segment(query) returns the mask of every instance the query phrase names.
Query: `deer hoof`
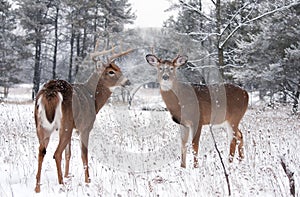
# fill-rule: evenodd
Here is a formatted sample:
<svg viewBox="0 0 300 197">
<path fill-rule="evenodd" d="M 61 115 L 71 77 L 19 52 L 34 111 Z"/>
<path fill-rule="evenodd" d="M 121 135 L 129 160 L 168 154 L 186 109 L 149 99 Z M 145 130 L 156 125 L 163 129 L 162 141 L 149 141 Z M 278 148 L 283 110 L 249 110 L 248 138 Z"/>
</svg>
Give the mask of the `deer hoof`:
<svg viewBox="0 0 300 197">
<path fill-rule="evenodd" d="M 38 193 L 40 193 L 40 186 L 36 186 L 35 188 L 35 192 Z"/>
<path fill-rule="evenodd" d="M 91 179 L 90 178 L 86 178 L 85 181 L 86 183 L 90 183 L 91 181 Z"/>
</svg>

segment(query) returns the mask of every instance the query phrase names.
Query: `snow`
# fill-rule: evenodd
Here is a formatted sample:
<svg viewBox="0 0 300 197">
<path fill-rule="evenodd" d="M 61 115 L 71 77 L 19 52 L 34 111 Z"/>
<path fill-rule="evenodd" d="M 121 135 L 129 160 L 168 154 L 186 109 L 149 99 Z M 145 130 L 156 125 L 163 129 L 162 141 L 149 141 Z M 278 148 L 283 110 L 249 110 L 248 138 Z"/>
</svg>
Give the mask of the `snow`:
<svg viewBox="0 0 300 197">
<path fill-rule="evenodd" d="M 7 101 L 12 102 L 27 102 L 31 100 L 31 96 L 33 85 L 29 84 L 19 84 L 15 85 L 9 89 L 9 93 L 8 96 Z"/>
<path fill-rule="evenodd" d="M 75 132 L 72 137 L 72 155 L 70 165 L 70 178 L 66 179 L 64 185 L 58 185 L 55 162 L 52 157 L 58 142 L 58 135 L 56 131 L 52 134 L 43 165 L 41 179 L 41 193 L 37 195 L 34 191 L 37 163 L 38 141 L 36 135 L 33 114 L 34 106 L 32 102 L 25 104 L 0 103 L 0 157 L 1 161 L 0 170 L 0 196 L 133 196 L 228 196 L 227 186 L 223 170 L 207 126 L 203 128 L 200 141 L 199 154 L 199 168 L 195 169 L 192 166 L 192 153 L 189 148 L 186 170 L 180 167 L 180 152 L 179 127 L 171 121 L 171 118 L 167 111 L 143 111 L 138 108 L 129 109 L 125 106 L 106 105 L 99 113 L 91 134 L 89 150 L 89 163 L 91 183 L 87 184 L 84 181 L 84 171 L 80 155 L 79 138 Z M 291 116 L 290 107 L 278 104 L 271 108 L 264 104 L 256 102 L 255 96 L 240 126 L 244 136 L 245 150 L 245 159 L 240 162 L 235 158 L 233 163 L 227 162 L 229 149 L 228 136 L 224 129 L 215 127 L 214 132 L 229 178 L 232 196 L 289 196 L 289 180 L 280 163 L 281 158 L 285 161 L 288 169 L 294 173 L 296 196 L 299 196 L 300 180 L 300 136 L 299 131 L 300 125 L 299 116 Z"/>
</svg>

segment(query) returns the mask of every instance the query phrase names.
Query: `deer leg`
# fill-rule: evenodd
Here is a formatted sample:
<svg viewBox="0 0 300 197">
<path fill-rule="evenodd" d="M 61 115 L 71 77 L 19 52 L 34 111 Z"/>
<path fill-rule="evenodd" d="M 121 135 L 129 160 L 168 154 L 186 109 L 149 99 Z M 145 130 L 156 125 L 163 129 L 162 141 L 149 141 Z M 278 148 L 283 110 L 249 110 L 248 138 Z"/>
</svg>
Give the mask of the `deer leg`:
<svg viewBox="0 0 300 197">
<path fill-rule="evenodd" d="M 49 137 L 48 135 L 45 139 L 41 139 L 44 137 L 43 132 L 44 134 L 44 130 L 39 130 L 38 132 L 38 136 L 40 141 L 38 157 L 38 169 L 36 177 L 36 183 L 35 192 L 39 193 L 40 191 L 40 181 L 42 165 L 44 157 L 46 153 L 46 149 L 48 145 L 49 141 Z M 40 134 L 41 133 L 43 134 Z"/>
<path fill-rule="evenodd" d="M 232 162 L 234 157 L 236 146 L 236 139 L 235 134 L 236 136 L 235 131 L 236 133 L 235 129 L 234 124 L 233 124 L 230 122 L 228 122 L 227 126 L 227 130 L 230 140 L 230 145 L 229 158 L 229 162 Z"/>
<path fill-rule="evenodd" d="M 193 146 L 194 153 L 193 151 L 194 159 L 194 168 L 198 168 L 198 152 L 199 142 L 201 131 L 202 126 L 200 124 L 195 135 L 192 142 Z"/>
<path fill-rule="evenodd" d="M 82 143 L 81 152 L 82 150 L 81 154 L 83 155 L 81 155 L 84 168 L 85 174 L 85 181 L 86 183 L 90 183 L 91 181 L 89 177 L 88 161 L 88 148 L 83 144 Z"/>
<path fill-rule="evenodd" d="M 230 146 L 230 153 L 229 162 L 232 162 L 234 157 L 236 146 L 236 142 L 237 142 L 235 137 L 235 135 L 232 139 Z"/>
<path fill-rule="evenodd" d="M 65 149 L 65 159 L 66 163 L 65 168 L 65 173 L 64 177 L 68 177 L 69 175 L 69 166 L 71 154 L 71 139 L 70 141 L 67 145 Z"/>
<path fill-rule="evenodd" d="M 83 134 L 83 131 L 81 134 L 81 155 L 84 168 L 85 174 L 85 181 L 86 183 L 90 183 L 91 181 L 89 177 L 88 160 L 88 147 L 89 135 L 87 131 L 87 134 Z"/>
<path fill-rule="evenodd" d="M 233 132 L 233 136 L 230 146 L 230 156 L 229 161 L 232 162 L 234 157 L 235 152 L 237 143 L 239 143 L 238 146 L 239 157 L 242 159 L 244 158 L 243 145 L 243 137 L 241 131 L 237 128 L 238 124 L 232 124 L 231 127 L 232 125 Z"/>
<path fill-rule="evenodd" d="M 230 151 L 229 162 L 232 162 L 234 156 L 237 143 L 238 143 L 238 146 L 239 158 L 242 159 L 244 158 L 244 145 L 243 136 L 242 132 L 238 129 L 238 124 L 232 124 L 233 133 L 233 137 L 230 144 Z"/>
<path fill-rule="evenodd" d="M 62 172 L 61 167 L 62 153 L 66 147 L 69 142 L 70 142 L 72 131 L 72 127 L 63 127 L 60 129 L 59 138 L 59 143 L 53 157 L 55 160 L 57 168 L 58 180 L 59 184 L 63 184 Z"/>
<path fill-rule="evenodd" d="M 189 129 L 188 127 L 182 126 L 181 137 L 182 142 L 181 153 L 181 167 L 186 168 L 186 161 L 187 147 L 187 143 L 189 136 Z"/>
<path fill-rule="evenodd" d="M 238 130 L 237 135 L 238 136 L 236 136 L 239 142 L 238 146 L 238 150 L 240 159 L 243 159 L 244 157 L 244 145 L 242 132 L 238 129 L 236 130 Z"/>
</svg>

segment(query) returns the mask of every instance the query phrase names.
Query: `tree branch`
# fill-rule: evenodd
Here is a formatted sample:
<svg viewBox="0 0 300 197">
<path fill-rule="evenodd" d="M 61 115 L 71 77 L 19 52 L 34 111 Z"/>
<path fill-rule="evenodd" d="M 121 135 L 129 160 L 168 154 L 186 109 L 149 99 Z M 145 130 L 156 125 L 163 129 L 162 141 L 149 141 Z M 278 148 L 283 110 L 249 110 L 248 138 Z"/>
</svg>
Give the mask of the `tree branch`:
<svg viewBox="0 0 300 197">
<path fill-rule="evenodd" d="M 221 37 L 225 31 L 229 28 L 232 22 L 237 16 L 241 11 L 249 5 L 251 4 L 249 3 L 247 3 L 237 11 L 231 18 L 229 22 L 226 26 L 222 31 L 220 34 Z"/>
<path fill-rule="evenodd" d="M 212 18 L 208 16 L 201 12 L 201 10 L 196 7 L 184 2 L 183 0 L 179 0 L 179 1 L 183 7 L 188 9 L 188 10 L 196 12 L 198 14 L 208 20 L 213 22 L 216 21 Z"/>
<path fill-rule="evenodd" d="M 278 8 L 268 12 L 262 14 L 256 17 L 242 23 L 237 26 L 226 38 L 218 47 L 221 48 L 225 47 L 224 46 L 228 41 L 241 27 L 249 24 L 262 18 L 275 13 L 279 11 L 283 11 L 287 9 L 291 9 L 290 8 L 295 6 L 300 5 L 300 2 L 295 2 L 297 3 L 293 3 L 289 5 Z"/>
</svg>

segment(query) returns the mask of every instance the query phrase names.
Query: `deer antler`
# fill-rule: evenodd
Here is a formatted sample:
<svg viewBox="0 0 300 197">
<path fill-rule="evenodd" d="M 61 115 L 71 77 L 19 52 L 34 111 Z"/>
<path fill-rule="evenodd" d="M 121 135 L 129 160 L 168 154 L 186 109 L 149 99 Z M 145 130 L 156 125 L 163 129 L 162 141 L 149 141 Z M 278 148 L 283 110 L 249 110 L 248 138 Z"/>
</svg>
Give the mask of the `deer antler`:
<svg viewBox="0 0 300 197">
<path fill-rule="evenodd" d="M 109 62 L 113 62 L 116 58 L 126 55 L 134 50 L 135 49 L 131 49 L 127 50 L 127 51 L 116 54 L 115 54 L 108 59 Z"/>
<path fill-rule="evenodd" d="M 100 61 L 95 58 L 97 57 L 104 54 L 110 53 L 112 52 L 113 54 L 116 48 L 114 45 L 111 49 L 107 50 L 105 50 L 105 47 L 102 51 L 98 52 L 97 51 L 97 50 L 99 46 L 99 41 L 98 39 L 95 45 L 95 49 L 94 52 L 90 54 L 90 56 L 94 62 L 96 62 Z M 135 49 L 129 49 L 129 50 L 119 53 L 115 54 L 108 58 L 107 59 L 107 63 L 109 63 L 113 62 L 116 58 L 123 56 L 133 51 Z M 121 46 L 121 50 L 122 52 L 122 48 Z"/>
<path fill-rule="evenodd" d="M 95 52 L 90 54 L 90 56 L 94 62 L 100 61 L 95 59 L 97 58 L 95 57 L 99 57 L 98 56 L 112 52 L 115 48 L 114 46 L 113 48 L 112 48 L 108 50 L 104 50 L 100 52 Z"/>
<path fill-rule="evenodd" d="M 106 50 L 105 51 L 105 47 L 102 51 L 98 52 L 97 51 L 98 47 L 99 49 L 99 39 L 98 39 L 95 45 L 95 47 L 94 52 L 90 54 L 90 56 L 94 62 L 95 62 L 99 61 L 95 58 L 101 55 L 109 53 L 113 51 L 114 51 L 115 47 L 110 48 L 112 49 Z"/>
</svg>

